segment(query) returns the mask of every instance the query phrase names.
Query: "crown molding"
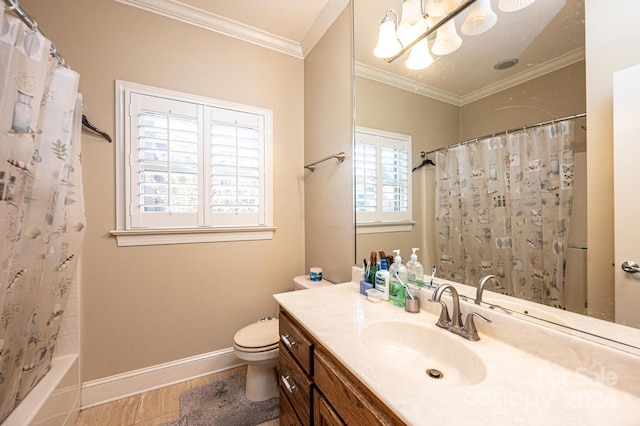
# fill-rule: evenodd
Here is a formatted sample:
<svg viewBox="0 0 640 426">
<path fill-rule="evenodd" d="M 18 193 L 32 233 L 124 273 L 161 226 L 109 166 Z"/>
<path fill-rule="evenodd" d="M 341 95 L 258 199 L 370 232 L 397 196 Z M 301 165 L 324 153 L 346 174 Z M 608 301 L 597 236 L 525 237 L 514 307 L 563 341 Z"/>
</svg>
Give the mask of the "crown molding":
<svg viewBox="0 0 640 426">
<path fill-rule="evenodd" d="M 425 85 L 416 82 L 360 63 L 355 63 L 355 70 L 356 76 L 367 78 L 405 90 L 458 106 L 462 106 L 544 75 L 585 59 L 585 48 L 580 48 L 545 63 L 530 68 L 523 72 L 463 96 L 459 96 Z"/>
<path fill-rule="evenodd" d="M 302 57 L 306 57 L 333 24 L 346 7 L 351 4 L 351 0 L 330 0 L 320 14 L 301 42 Z"/>
<path fill-rule="evenodd" d="M 355 75 L 361 77 L 366 78 L 404 90 L 435 99 L 444 102 L 458 106 L 460 106 L 460 97 L 450 93 L 425 85 L 416 82 L 410 79 L 406 78 L 357 62 L 355 64 Z"/>
<path fill-rule="evenodd" d="M 114 1 L 141 9 L 189 24 L 277 51 L 304 60 L 301 47 L 299 43 L 284 38 L 218 15 L 187 5 L 176 0 L 114 0 Z"/>
</svg>

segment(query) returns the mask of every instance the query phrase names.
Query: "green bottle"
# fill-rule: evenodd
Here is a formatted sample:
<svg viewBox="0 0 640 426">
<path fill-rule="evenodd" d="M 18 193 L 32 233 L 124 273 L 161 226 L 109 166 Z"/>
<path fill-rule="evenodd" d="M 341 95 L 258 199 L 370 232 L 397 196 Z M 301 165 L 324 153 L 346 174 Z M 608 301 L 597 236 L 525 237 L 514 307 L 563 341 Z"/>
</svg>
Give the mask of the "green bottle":
<svg viewBox="0 0 640 426">
<path fill-rule="evenodd" d="M 407 284 L 407 268 L 402 263 L 402 259 L 400 255 L 400 250 L 394 250 L 396 257 L 394 258 L 394 262 L 389 269 L 389 301 L 396 306 L 403 307 L 405 306 L 405 288 L 403 284 Z"/>
</svg>

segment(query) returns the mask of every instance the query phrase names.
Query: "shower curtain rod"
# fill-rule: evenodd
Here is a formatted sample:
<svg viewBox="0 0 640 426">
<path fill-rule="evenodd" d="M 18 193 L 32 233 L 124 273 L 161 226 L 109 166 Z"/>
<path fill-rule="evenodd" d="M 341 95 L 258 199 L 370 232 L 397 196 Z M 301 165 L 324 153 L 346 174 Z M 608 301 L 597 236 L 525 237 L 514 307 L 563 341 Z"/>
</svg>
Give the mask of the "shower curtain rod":
<svg viewBox="0 0 640 426">
<path fill-rule="evenodd" d="M 499 132 L 477 137 L 453 144 L 434 150 L 427 152 L 421 150 L 420 156 L 423 158 L 430 154 L 452 148 L 465 145 L 469 143 L 474 142 L 478 140 L 507 134 L 513 132 L 542 126 L 559 122 L 580 118 L 586 117 L 587 113 L 582 113 L 555 119 L 549 120 L 535 124 L 522 126 L 506 130 Z"/>
<path fill-rule="evenodd" d="M 37 23 L 27 12 L 23 10 L 18 1 L 19 0 L 4 0 L 4 2 L 7 6 L 7 8 L 15 13 L 30 29 L 38 33 L 44 37 L 46 37 L 43 33 L 38 27 Z M 65 61 L 63 57 L 57 51 L 55 46 L 52 42 L 50 50 L 52 56 L 60 63 L 58 64 L 65 66 Z"/>
<path fill-rule="evenodd" d="M 13 11 L 21 21 L 25 23 L 29 28 L 44 37 L 47 38 L 39 28 L 37 22 L 22 8 L 17 0 L 4 0 L 4 2 L 7 6 L 7 9 Z M 109 142 L 112 142 L 112 138 L 106 133 L 102 131 L 89 122 L 86 115 L 82 114 L 82 124 L 90 130 L 100 135 Z M 57 50 L 53 42 L 51 42 L 50 53 L 58 62 L 61 66 L 68 67 L 65 60 Z"/>
</svg>

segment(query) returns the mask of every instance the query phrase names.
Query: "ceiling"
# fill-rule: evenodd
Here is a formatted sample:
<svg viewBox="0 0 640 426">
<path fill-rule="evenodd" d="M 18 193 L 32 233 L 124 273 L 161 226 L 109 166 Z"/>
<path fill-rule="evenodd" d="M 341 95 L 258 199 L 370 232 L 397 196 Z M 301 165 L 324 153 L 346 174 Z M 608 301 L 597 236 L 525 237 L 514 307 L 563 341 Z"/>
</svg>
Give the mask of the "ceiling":
<svg viewBox="0 0 640 426">
<path fill-rule="evenodd" d="M 461 34 L 460 27 L 468 11 L 462 13 L 456 19 L 456 26 L 464 44 L 456 52 L 440 57 L 434 57 L 434 63 L 423 71 L 410 71 L 404 67 L 405 55 L 392 63 L 374 57 L 372 53 L 377 41 L 378 26 L 387 9 L 392 8 L 400 13 L 403 0 L 353 0 L 354 14 L 354 39 L 356 74 L 457 105 L 463 105 L 467 103 L 584 59 L 584 0 L 539 0 L 519 11 L 507 13 L 498 10 L 498 0 L 491 0 L 492 8 L 499 16 L 495 26 L 485 33 L 471 37 Z M 215 0 L 115 0 L 117 1 L 265 46 L 303 59 L 351 0 L 239 0 L 229 1 Z M 512 68 L 497 71 L 492 67 L 498 62 L 510 58 L 519 58 L 518 64 Z"/>
</svg>

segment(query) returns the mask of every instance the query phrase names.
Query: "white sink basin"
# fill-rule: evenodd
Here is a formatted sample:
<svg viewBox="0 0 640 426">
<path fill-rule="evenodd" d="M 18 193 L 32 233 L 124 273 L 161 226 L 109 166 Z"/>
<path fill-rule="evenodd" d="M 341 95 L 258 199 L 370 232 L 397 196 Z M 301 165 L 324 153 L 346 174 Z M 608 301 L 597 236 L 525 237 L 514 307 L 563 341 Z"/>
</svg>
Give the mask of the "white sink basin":
<svg viewBox="0 0 640 426">
<path fill-rule="evenodd" d="M 547 310 L 528 305 L 527 306 L 515 302 L 499 299 L 483 299 L 482 301 L 492 305 L 496 305 L 511 311 L 543 320 L 566 326 L 570 326 L 570 323 L 556 315 L 547 311 Z"/>
<path fill-rule="evenodd" d="M 486 376 L 486 367 L 481 358 L 471 349 L 462 338 L 440 328 L 423 326 L 409 322 L 388 320 L 371 323 L 363 328 L 361 338 L 366 349 L 374 356 L 385 362 L 380 364 L 394 370 L 394 374 L 406 374 L 416 377 L 423 376 L 425 380 L 429 380 L 446 385 L 469 386 L 482 382 Z M 438 374 L 432 370 L 436 370 L 442 373 L 442 378 L 433 378 Z"/>
</svg>

